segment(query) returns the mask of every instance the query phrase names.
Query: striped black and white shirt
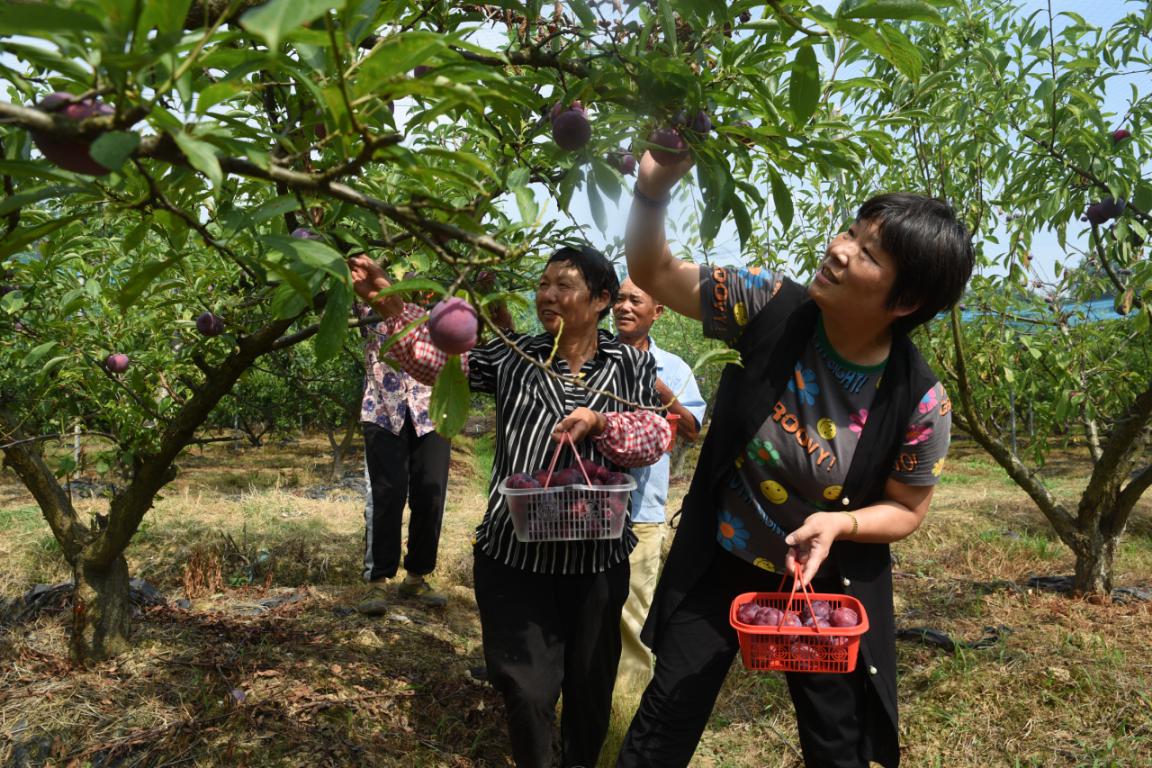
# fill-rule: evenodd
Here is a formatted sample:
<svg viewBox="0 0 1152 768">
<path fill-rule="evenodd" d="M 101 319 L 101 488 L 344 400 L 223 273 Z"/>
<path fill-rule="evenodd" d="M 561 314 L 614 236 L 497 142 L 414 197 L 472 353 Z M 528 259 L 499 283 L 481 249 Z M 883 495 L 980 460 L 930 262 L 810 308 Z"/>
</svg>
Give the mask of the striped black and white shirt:
<svg viewBox="0 0 1152 768">
<path fill-rule="evenodd" d="M 498 490 L 499 481 L 512 474 L 547 468 L 556 446 L 550 435 L 558 422 L 580 406 L 605 414 L 607 426 L 603 434 L 576 446 L 582 459 L 591 459 L 614 470 L 651 464 L 660 459 L 671 433 L 661 411 L 638 410 L 603 393 L 607 391 L 628 402 L 655 409 L 661 405 L 656 391 L 656 366 L 653 356 L 615 340 L 609 333 L 600 330 L 597 353 L 579 371 L 583 386 L 551 376 L 496 338 L 462 356 L 472 391 L 493 394 L 496 402 L 496 445 L 486 513 L 476 532 L 476 543 L 483 552 L 506 565 L 538 573 L 576 574 L 601 572 L 627 559 L 636 541 L 629 522 L 621 538 L 589 541 L 522 542 L 517 539 L 504 496 Z M 389 351 L 416 379 L 432 382 L 447 357 L 430 343 L 426 324 L 421 324 L 395 343 Z M 526 356 L 543 363 L 553 354 L 553 338 L 547 334 L 532 336 L 511 333 L 509 337 Z M 385 323 L 393 334 L 417 318 L 423 310 L 408 304 L 403 312 Z M 572 376 L 566 361 L 558 356 L 548 366 L 553 373 Z M 570 451 L 564 451 L 556 468 L 574 464 Z"/>
</svg>

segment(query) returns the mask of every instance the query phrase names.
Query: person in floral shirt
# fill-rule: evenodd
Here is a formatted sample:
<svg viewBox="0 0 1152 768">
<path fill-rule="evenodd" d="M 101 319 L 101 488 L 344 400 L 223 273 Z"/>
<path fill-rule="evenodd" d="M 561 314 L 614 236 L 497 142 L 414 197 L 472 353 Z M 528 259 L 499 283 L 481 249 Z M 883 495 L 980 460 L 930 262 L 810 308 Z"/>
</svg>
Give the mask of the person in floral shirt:
<svg viewBox="0 0 1152 768">
<path fill-rule="evenodd" d="M 365 327 L 365 381 L 360 418 L 365 442 L 365 476 L 366 480 L 364 580 L 378 587 L 397 575 L 401 562 L 404 505 L 409 506 L 408 545 L 402 562 L 407 575 L 398 588 L 399 594 L 432 606 L 445 606 L 446 598 L 432 588 L 425 577 L 435 570 L 444 506 L 450 455 L 450 441 L 436 433 L 428 412 L 431 388 L 380 359 L 380 337 L 375 325 Z M 360 313 L 367 316 L 369 310 L 365 306 Z"/>
</svg>

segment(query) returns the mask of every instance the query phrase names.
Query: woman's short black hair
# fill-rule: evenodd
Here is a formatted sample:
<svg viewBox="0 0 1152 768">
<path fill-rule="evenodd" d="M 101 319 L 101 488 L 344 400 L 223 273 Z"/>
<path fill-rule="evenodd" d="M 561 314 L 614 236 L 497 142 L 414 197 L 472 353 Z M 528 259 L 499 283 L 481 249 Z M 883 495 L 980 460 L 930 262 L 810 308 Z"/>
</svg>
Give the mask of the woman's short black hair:
<svg viewBox="0 0 1152 768">
<path fill-rule="evenodd" d="M 862 204 L 856 217 L 862 221 L 875 221 L 879 225 L 881 246 L 895 260 L 896 276 L 888 301 L 888 307 L 917 306 L 916 310 L 893 323 L 893 332 L 907 333 L 954 305 L 960 299 L 974 267 L 974 253 L 969 233 L 950 206 L 940 200 L 912 193 L 889 193 L 875 196 Z"/>
<path fill-rule="evenodd" d="M 559 262 L 567 262 L 580 271 L 589 291 L 591 297 L 595 298 L 605 291 L 609 294 L 608 304 L 599 314 L 599 319 L 605 319 L 618 297 L 620 283 L 613 264 L 598 250 L 586 244 L 568 244 L 562 246 L 548 258 L 548 263 Z"/>
</svg>

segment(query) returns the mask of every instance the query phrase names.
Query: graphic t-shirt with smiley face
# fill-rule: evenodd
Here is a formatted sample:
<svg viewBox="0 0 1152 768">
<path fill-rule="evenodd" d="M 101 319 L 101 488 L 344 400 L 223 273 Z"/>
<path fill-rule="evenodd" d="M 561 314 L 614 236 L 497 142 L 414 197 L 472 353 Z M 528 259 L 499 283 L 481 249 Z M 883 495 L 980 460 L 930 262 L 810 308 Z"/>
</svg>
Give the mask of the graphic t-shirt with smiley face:
<svg viewBox="0 0 1152 768">
<path fill-rule="evenodd" d="M 782 572 L 786 552 L 785 537 L 815 511 L 842 510 L 841 491 L 878 386 L 882 384 L 884 364 L 868 367 L 856 365 L 840 357 L 828 342 L 820 322 L 768 419 L 761 425 L 723 481 L 725 487 L 717 534 L 719 543 L 730 552 L 766 570 Z M 755 268 L 701 267 L 701 290 L 705 334 L 731 342 L 777 292 L 785 278 L 777 272 Z M 950 437 L 951 405 L 940 383 L 924 394 L 910 418 L 904 441 L 889 477 L 905 484 L 919 486 L 933 485 L 939 481 Z M 832 565 L 826 561 L 818 575 L 832 575 Z"/>
</svg>

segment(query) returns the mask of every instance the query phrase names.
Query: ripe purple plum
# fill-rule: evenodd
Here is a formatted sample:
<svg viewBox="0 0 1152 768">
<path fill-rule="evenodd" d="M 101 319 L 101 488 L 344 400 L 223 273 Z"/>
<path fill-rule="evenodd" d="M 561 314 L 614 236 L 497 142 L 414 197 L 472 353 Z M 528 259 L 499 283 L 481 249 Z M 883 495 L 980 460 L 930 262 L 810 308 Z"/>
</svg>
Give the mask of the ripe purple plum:
<svg viewBox="0 0 1152 768">
<path fill-rule="evenodd" d="M 783 613 L 782 621 L 778 622 L 781 626 L 788 627 L 799 627 L 804 626 L 801 617 L 795 611 L 787 611 Z"/>
<path fill-rule="evenodd" d="M 417 65 L 412 71 L 412 76 L 416 78 L 421 78 L 428 74 L 432 69 L 432 67 L 425 65 Z"/>
<path fill-rule="evenodd" d="M 802 618 L 806 619 L 813 617 L 827 619 L 832 611 L 832 607 L 827 601 L 821 600 L 812 600 L 810 609 L 806 602 L 802 607 L 801 612 Z"/>
<path fill-rule="evenodd" d="M 300 227 L 295 229 L 291 232 L 291 236 L 298 239 L 321 241 L 324 239 L 323 235 L 304 227 Z"/>
<path fill-rule="evenodd" d="M 198 332 L 205 336 L 212 337 L 221 335 L 224 331 L 224 324 L 222 319 L 218 316 L 211 312 L 206 311 L 200 314 L 196 320 L 196 325 Z"/>
<path fill-rule="evenodd" d="M 1118 143 L 1131 137 L 1131 132 L 1126 129 L 1118 129 L 1109 134 L 1114 143 Z"/>
<path fill-rule="evenodd" d="M 699 134 L 706 134 L 712 131 L 712 121 L 710 115 L 704 110 L 699 110 L 693 117 L 690 124 L 690 129 Z"/>
<path fill-rule="evenodd" d="M 637 166 L 636 160 L 633 154 L 629 152 L 615 153 L 608 156 L 608 162 L 623 175 L 631 175 L 635 174 Z"/>
<path fill-rule="evenodd" d="M 116 374 L 124 373 L 128 369 L 130 362 L 128 355 L 121 353 L 114 353 L 107 356 L 104 362 L 105 368 L 110 372 Z"/>
<path fill-rule="evenodd" d="M 833 627 L 856 627 L 860 622 L 859 616 L 854 609 L 846 607 L 839 607 L 832 611 L 829 620 Z"/>
<path fill-rule="evenodd" d="M 540 488 L 541 484 L 531 475 L 527 473 L 518 473 L 508 477 L 506 483 L 506 487 L 510 489 L 527 489 Z"/>
<path fill-rule="evenodd" d="M 1109 197 L 1097 202 L 1088 205 L 1080 221 L 1086 221 L 1095 226 L 1102 225 L 1111 219 L 1119 217 L 1123 212 L 1126 206 L 1126 200 L 1119 200 Z"/>
<path fill-rule="evenodd" d="M 755 625 L 759 624 L 758 615 L 760 611 L 760 607 L 754 602 L 748 602 L 740 606 L 737 610 L 737 621 L 750 625 Z"/>
<path fill-rule="evenodd" d="M 69 171 L 95 176 L 109 175 L 110 170 L 94 160 L 90 155 L 91 142 L 73 139 L 61 139 L 40 131 L 33 131 L 31 135 L 35 144 L 45 158 L 57 166 Z M 76 100 L 72 93 L 56 92 L 43 98 L 37 107 L 43 111 L 59 115 L 72 122 L 78 122 L 91 117 L 112 115 L 116 112 L 111 106 L 94 99 Z"/>
<path fill-rule="evenodd" d="M 661 128 L 654 131 L 649 137 L 649 142 L 654 146 L 648 149 L 655 161 L 662 165 L 674 165 L 684 158 L 687 151 L 687 145 L 679 131 L 674 128 Z"/>
<path fill-rule="evenodd" d="M 756 623 L 763 626 L 776 626 L 780 624 L 783 618 L 783 612 L 776 608 L 771 606 L 761 606 L 758 612 Z"/>
<path fill-rule="evenodd" d="M 810 644 L 803 642 L 797 642 L 792 645 L 791 652 L 792 659 L 795 664 L 795 668 L 799 670 L 809 670 L 819 663 L 820 659 L 820 655 L 819 650 Z"/>
<path fill-rule="evenodd" d="M 456 297 L 450 297 L 438 303 L 431 311 L 428 320 L 428 328 L 432 343 L 439 349 L 448 354 L 462 354 L 475 347 L 479 326 L 478 316 L 474 308 L 466 300 Z"/>
<path fill-rule="evenodd" d="M 586 145 L 591 138 L 592 132 L 591 124 L 586 111 L 579 101 L 573 101 L 569 107 L 565 108 L 559 103 L 554 105 L 551 112 L 551 126 L 553 139 L 560 148 L 569 151 L 575 151 Z"/>
<path fill-rule="evenodd" d="M 555 472 L 552 477 L 551 486 L 566 486 L 578 484 L 585 484 L 585 480 L 579 469 L 574 467 L 569 467 Z"/>
<path fill-rule="evenodd" d="M 628 485 L 630 480 L 630 475 L 624 473 L 610 472 L 602 479 L 602 485 L 609 486 L 617 486 Z"/>
</svg>

